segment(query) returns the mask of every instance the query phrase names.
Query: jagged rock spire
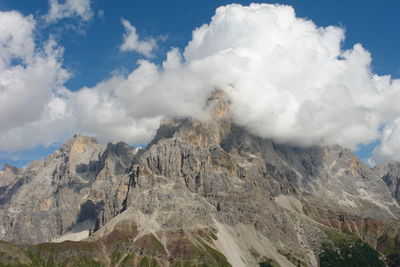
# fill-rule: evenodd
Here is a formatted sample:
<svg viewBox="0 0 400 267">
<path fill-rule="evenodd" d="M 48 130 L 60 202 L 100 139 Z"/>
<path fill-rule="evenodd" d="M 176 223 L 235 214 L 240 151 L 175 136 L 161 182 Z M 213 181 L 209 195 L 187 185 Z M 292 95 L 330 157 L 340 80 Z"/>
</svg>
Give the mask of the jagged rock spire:
<svg viewBox="0 0 400 267">
<path fill-rule="evenodd" d="M 215 89 L 212 93 L 212 95 L 208 98 L 206 106 L 206 110 L 210 112 L 210 113 L 214 119 L 219 119 L 226 118 L 230 116 L 230 101 L 227 95 L 224 90 L 220 89 Z"/>
</svg>

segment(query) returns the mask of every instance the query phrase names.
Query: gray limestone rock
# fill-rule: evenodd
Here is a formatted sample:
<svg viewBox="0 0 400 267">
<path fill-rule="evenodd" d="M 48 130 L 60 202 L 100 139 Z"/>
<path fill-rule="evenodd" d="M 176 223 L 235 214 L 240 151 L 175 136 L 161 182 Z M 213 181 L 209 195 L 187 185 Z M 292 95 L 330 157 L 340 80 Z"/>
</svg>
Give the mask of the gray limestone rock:
<svg viewBox="0 0 400 267">
<path fill-rule="evenodd" d="M 19 169 L 7 163 L 4 165 L 2 170 L 0 170 L 0 191 L 12 183 L 17 177 Z"/>
<path fill-rule="evenodd" d="M 392 193 L 392 195 L 400 205 L 400 163 L 396 162 L 398 163 L 392 163 L 376 168 L 377 171 L 381 173 L 382 179 L 387 185 Z"/>
<path fill-rule="evenodd" d="M 42 161 L 37 161 L 18 171 L 17 176 L 13 182 L 7 186 L 0 196 L 0 239 L 21 243 L 32 243 L 49 241 L 69 230 L 77 223 L 84 220 L 88 217 L 80 211 L 87 205 L 85 198 L 90 192 L 90 187 L 100 167 L 100 156 L 104 150 L 104 146 L 91 137 L 76 135 L 53 154 Z"/>
</svg>

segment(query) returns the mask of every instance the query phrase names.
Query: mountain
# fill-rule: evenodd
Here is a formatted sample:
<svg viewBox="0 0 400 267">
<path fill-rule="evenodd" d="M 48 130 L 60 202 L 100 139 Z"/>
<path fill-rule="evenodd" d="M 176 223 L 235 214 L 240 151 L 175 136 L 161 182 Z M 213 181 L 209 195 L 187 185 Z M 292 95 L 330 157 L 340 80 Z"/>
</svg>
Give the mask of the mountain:
<svg viewBox="0 0 400 267">
<path fill-rule="evenodd" d="M 400 205 L 400 164 L 398 163 L 391 163 L 377 168 L 378 171 L 381 171 L 381 174 L 382 178 L 385 182 L 389 188 L 392 193 L 392 195 Z"/>
<path fill-rule="evenodd" d="M 124 143 L 101 144 L 91 137 L 76 135 L 53 154 L 22 169 L 7 167 L 0 173 L 0 240 L 0 261 L 11 265 L 66 266 L 316 266 L 385 266 L 382 259 L 390 266 L 399 266 L 400 251 L 399 162 L 374 168 L 364 165 L 350 150 L 335 146 L 321 146 L 303 147 L 279 143 L 258 137 L 232 122 L 229 111 L 229 101 L 222 91 L 216 91 L 206 104 L 210 116 L 201 120 L 189 118 L 163 120 L 154 138 L 145 149 L 135 149 Z"/>
<path fill-rule="evenodd" d="M 11 165 L 6 163 L 3 168 L 4 169 L 0 170 L 0 188 L 4 188 L 6 187 L 13 182 L 16 179 L 19 169 Z"/>
</svg>

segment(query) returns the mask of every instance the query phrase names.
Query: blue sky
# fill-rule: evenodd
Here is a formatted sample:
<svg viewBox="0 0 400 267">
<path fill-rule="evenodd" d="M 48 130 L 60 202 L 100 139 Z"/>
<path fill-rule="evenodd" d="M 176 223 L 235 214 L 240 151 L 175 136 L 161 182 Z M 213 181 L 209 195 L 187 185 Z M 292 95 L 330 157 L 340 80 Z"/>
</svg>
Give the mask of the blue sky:
<svg viewBox="0 0 400 267">
<path fill-rule="evenodd" d="M 400 18 L 397 13 L 400 8 L 400 2 L 395 0 L 389 0 L 382 3 L 378 1 L 368 0 L 336 1 L 300 0 L 284 1 L 177 1 L 128 1 L 124 0 L 114 1 L 99 0 L 92 3 L 95 12 L 104 11 L 104 18 L 96 17 L 83 27 L 85 32 L 80 34 L 73 30 L 66 30 L 61 27 L 68 23 L 74 24 L 74 19 L 65 19 L 41 32 L 45 36 L 59 32 L 60 43 L 65 47 L 64 65 L 74 72 L 74 76 L 68 83 L 70 89 L 77 90 L 84 86 L 92 86 L 104 79 L 114 70 L 120 68 L 134 68 L 137 57 L 133 54 L 128 55 L 119 53 L 118 47 L 121 43 L 124 29 L 121 23 L 121 17 L 129 20 L 138 30 L 139 34 L 155 36 L 168 35 L 167 40 L 161 44 L 161 48 L 157 52 L 156 62 L 164 59 L 167 51 L 172 47 L 184 48 L 189 40 L 194 29 L 209 21 L 218 6 L 234 3 L 248 4 L 252 2 L 259 3 L 276 3 L 292 5 L 299 17 L 312 19 L 318 26 L 340 25 L 346 29 L 346 39 L 343 47 L 348 48 L 359 42 L 373 54 L 373 67 L 375 72 L 379 74 L 390 74 L 399 78 L 400 72 L 400 54 L 398 50 L 400 43 Z M 31 14 L 45 14 L 48 9 L 48 0 L 1 0 L 0 5 L 1 10 L 17 10 L 26 15 Z"/>
<path fill-rule="evenodd" d="M 74 75 L 64 85 L 73 92 L 86 86 L 92 87 L 104 80 L 111 77 L 116 70 L 128 73 L 137 67 L 137 60 L 143 56 L 136 53 L 121 52 L 119 48 L 123 40 L 124 28 L 121 22 L 122 17 L 127 20 L 137 29 L 139 36 L 150 36 L 157 39 L 158 47 L 150 61 L 160 64 L 166 57 L 166 53 L 173 47 L 178 47 L 181 51 L 192 38 L 192 31 L 203 24 L 209 22 L 218 6 L 233 3 L 249 4 L 249 1 L 122 1 L 92 0 L 91 5 L 94 16 L 89 21 L 83 22 L 74 17 L 62 19 L 57 22 L 47 26 L 39 25 L 36 30 L 38 39 L 47 40 L 50 35 L 54 36 L 58 43 L 64 47 L 63 66 Z M 400 54 L 397 50 L 400 46 L 400 18 L 397 13 L 400 8 L 400 2 L 395 0 L 380 1 L 362 0 L 346 1 L 294 0 L 292 1 L 252 1 L 262 3 L 276 3 L 292 5 L 295 9 L 298 17 L 310 19 L 318 26 L 327 26 L 332 25 L 344 27 L 346 31 L 346 38 L 343 45 L 344 49 L 351 48 L 356 43 L 362 43 L 363 47 L 372 53 L 373 58 L 372 67 L 373 72 L 380 75 L 390 74 L 394 78 L 400 77 Z M 40 159 L 57 148 L 59 144 L 47 146 L 40 145 L 32 149 L 21 150 L 17 152 L 0 151 L 0 166 L 7 162 L 17 166 L 22 166 L 35 159 Z M 33 14 L 37 18 L 46 14 L 49 8 L 48 0 L 0 0 L 0 11 L 6 11 L 15 10 L 25 15 Z M 361 158 L 365 159 L 370 157 L 372 149 L 380 142 L 375 141 L 370 145 L 363 146 L 358 153 Z"/>
</svg>

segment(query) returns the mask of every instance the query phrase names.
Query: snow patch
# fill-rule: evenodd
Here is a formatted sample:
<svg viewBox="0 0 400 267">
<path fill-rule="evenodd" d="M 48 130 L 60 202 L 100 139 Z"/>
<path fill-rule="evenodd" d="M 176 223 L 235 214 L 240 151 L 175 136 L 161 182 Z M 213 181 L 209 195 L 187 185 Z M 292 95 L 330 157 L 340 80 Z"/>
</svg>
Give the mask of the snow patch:
<svg viewBox="0 0 400 267">
<path fill-rule="evenodd" d="M 50 242 L 57 243 L 58 243 L 66 241 L 80 241 L 89 237 L 89 230 L 85 230 L 80 232 L 74 232 L 76 233 L 71 232 L 64 234 L 64 235 L 53 240 Z"/>
</svg>

